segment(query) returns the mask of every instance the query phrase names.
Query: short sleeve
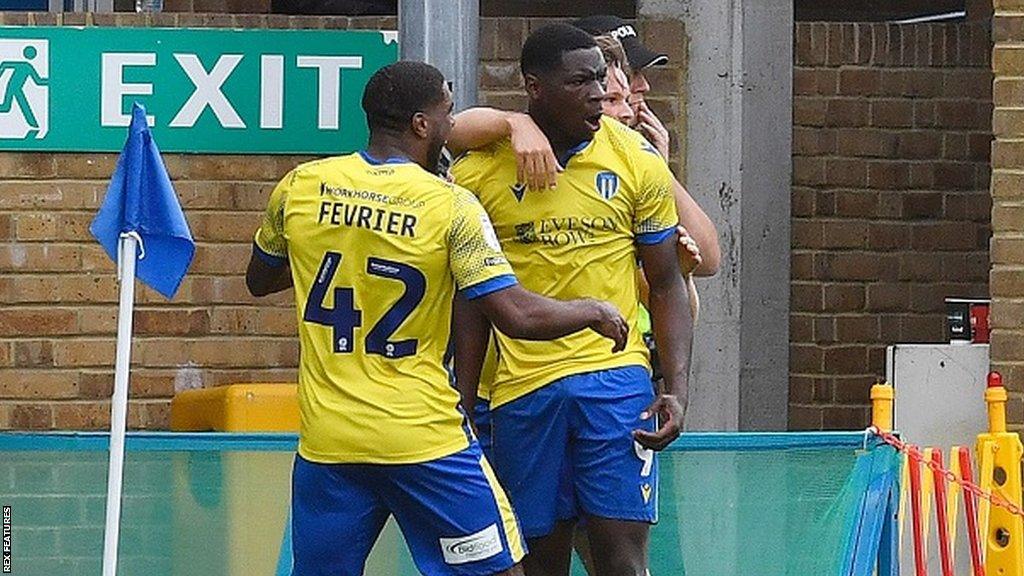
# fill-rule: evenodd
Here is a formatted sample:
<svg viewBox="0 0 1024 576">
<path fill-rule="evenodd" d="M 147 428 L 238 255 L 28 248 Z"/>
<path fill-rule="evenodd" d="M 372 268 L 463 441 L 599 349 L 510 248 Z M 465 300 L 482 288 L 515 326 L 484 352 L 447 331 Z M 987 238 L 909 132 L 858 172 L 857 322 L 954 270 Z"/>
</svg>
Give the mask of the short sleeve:
<svg viewBox="0 0 1024 576">
<path fill-rule="evenodd" d="M 286 265 L 288 261 L 287 244 L 284 229 L 284 212 L 288 191 L 295 181 L 296 175 L 293 170 L 281 180 L 272 192 L 260 226 L 256 233 L 254 241 L 254 253 L 269 266 L 278 267 Z"/>
<path fill-rule="evenodd" d="M 647 245 L 658 244 L 673 234 L 679 221 L 673 192 L 674 178 L 666 163 L 659 155 L 645 153 L 640 156 L 640 178 L 633 220 L 633 230 L 637 243 Z"/>
<path fill-rule="evenodd" d="M 453 188 L 454 195 L 453 208 L 448 240 L 450 266 L 458 289 L 469 299 L 478 298 L 516 284 L 517 280 L 504 254 L 489 218 L 477 199 L 468 191 L 457 186 Z"/>
</svg>

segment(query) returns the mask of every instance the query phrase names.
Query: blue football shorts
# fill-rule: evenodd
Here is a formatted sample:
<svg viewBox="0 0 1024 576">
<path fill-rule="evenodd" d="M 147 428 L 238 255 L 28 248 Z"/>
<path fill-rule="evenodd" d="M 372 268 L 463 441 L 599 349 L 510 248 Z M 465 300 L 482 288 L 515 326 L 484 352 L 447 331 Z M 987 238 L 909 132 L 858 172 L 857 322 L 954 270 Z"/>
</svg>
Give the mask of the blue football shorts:
<svg viewBox="0 0 1024 576">
<path fill-rule="evenodd" d="M 508 570 L 523 558 L 526 548 L 509 501 L 475 440 L 468 448 L 449 456 L 418 464 L 324 464 L 311 462 L 297 455 L 294 463 L 292 487 L 292 540 L 294 560 L 293 576 L 361 576 L 368 556 L 388 517 L 394 515 L 419 571 L 426 575 L 485 576 Z"/>
<path fill-rule="evenodd" d="M 655 418 L 641 421 L 641 415 L 655 399 L 649 371 L 639 365 L 567 376 L 510 402 L 491 408 L 492 462 L 499 479 L 509 495 L 525 536 L 535 538 L 550 534 L 556 521 L 572 519 L 582 514 L 612 519 L 653 523 L 657 521 L 657 489 L 658 467 L 654 452 L 640 446 L 631 436 L 634 429 L 655 430 Z"/>
</svg>

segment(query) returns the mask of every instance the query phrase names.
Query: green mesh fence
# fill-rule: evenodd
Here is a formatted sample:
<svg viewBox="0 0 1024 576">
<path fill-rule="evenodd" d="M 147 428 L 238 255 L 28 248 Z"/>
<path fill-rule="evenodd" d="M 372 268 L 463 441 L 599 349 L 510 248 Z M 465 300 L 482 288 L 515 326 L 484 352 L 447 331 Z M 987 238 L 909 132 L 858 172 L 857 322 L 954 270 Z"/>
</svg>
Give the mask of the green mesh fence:
<svg viewBox="0 0 1024 576">
<path fill-rule="evenodd" d="M 661 456 L 660 521 L 653 529 L 650 554 L 652 576 L 809 575 L 844 574 L 861 513 L 860 502 L 875 472 L 855 473 L 864 435 L 852 434 L 743 434 L 687 435 Z M 287 557 L 280 557 L 288 510 L 290 472 L 295 438 L 282 435 L 231 435 L 153 434 L 130 436 L 126 458 L 119 574 L 129 576 L 271 576 L 288 573 Z M 0 434 L 0 504 L 12 507 L 12 574 L 31 576 L 93 576 L 101 572 L 107 456 L 104 436 Z M 368 562 L 367 575 L 417 575 L 398 529 L 390 522 Z M 573 576 L 587 574 L 576 560 Z"/>
</svg>

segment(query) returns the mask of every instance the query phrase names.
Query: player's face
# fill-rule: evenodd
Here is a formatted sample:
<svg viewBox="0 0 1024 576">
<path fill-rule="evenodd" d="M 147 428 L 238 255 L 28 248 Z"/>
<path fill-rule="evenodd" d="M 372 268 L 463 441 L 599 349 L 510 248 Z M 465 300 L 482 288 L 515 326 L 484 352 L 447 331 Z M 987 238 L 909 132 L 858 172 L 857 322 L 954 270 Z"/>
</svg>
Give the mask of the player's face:
<svg viewBox="0 0 1024 576">
<path fill-rule="evenodd" d="M 642 71 L 634 69 L 632 76 L 629 80 L 629 88 L 630 96 L 629 101 L 634 113 L 633 124 L 637 122 L 639 118 L 639 109 L 651 87 L 648 80 Z"/>
<path fill-rule="evenodd" d="M 428 166 L 437 166 L 442 149 L 445 144 L 454 124 L 453 109 L 453 100 L 449 89 L 446 84 L 443 88 L 444 94 L 442 101 L 427 111 L 428 122 Z"/>
<path fill-rule="evenodd" d="M 608 66 L 607 80 L 607 88 L 602 103 L 602 110 L 604 114 L 613 118 L 626 125 L 631 125 L 635 116 L 628 100 L 630 94 L 629 87 L 629 81 L 624 71 L 616 65 Z"/>
<path fill-rule="evenodd" d="M 546 115 L 566 138 L 573 141 L 589 140 L 600 127 L 601 106 L 605 91 L 606 66 L 599 48 L 595 47 L 570 51 L 563 54 L 561 67 L 548 74 L 542 79 L 537 103 L 546 111 Z"/>
</svg>

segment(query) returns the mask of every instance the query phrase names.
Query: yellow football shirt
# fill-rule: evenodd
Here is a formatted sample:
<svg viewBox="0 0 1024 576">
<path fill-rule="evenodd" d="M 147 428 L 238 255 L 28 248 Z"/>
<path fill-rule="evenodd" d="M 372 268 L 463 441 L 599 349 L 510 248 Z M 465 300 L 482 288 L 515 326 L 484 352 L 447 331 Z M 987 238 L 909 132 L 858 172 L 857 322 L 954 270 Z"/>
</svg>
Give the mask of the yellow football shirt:
<svg viewBox="0 0 1024 576">
<path fill-rule="evenodd" d="M 673 234 L 678 221 L 672 190 L 673 178 L 665 162 L 642 136 L 614 120 L 603 116 L 599 131 L 564 163 L 556 189 L 538 192 L 528 191 L 516 184 L 516 161 L 508 139 L 462 156 L 451 169 L 457 183 L 475 193 L 492 219 L 502 248 L 523 287 L 556 299 L 589 297 L 607 300 L 617 306 L 632 328 L 626 350 L 613 355 L 611 342 L 588 329 L 550 342 L 514 340 L 497 332 L 498 362 L 491 391 L 484 375 L 481 396 L 489 397 L 494 408 L 568 375 L 631 365 L 649 365 L 649 357 L 638 327 L 638 291 L 635 275 L 637 257 L 636 244 L 657 244 Z"/>
<path fill-rule="evenodd" d="M 255 238 L 258 256 L 271 265 L 289 265 L 294 285 L 300 338 L 299 397 L 301 421 L 299 454 L 313 462 L 416 463 L 449 455 L 469 446 L 457 391 L 451 386 L 442 362 L 449 338 L 452 300 L 456 287 L 472 299 L 517 283 L 482 207 L 471 193 L 431 174 L 406 159 L 375 160 L 362 153 L 305 163 L 286 175 L 272 193 L 265 216 Z"/>
</svg>

